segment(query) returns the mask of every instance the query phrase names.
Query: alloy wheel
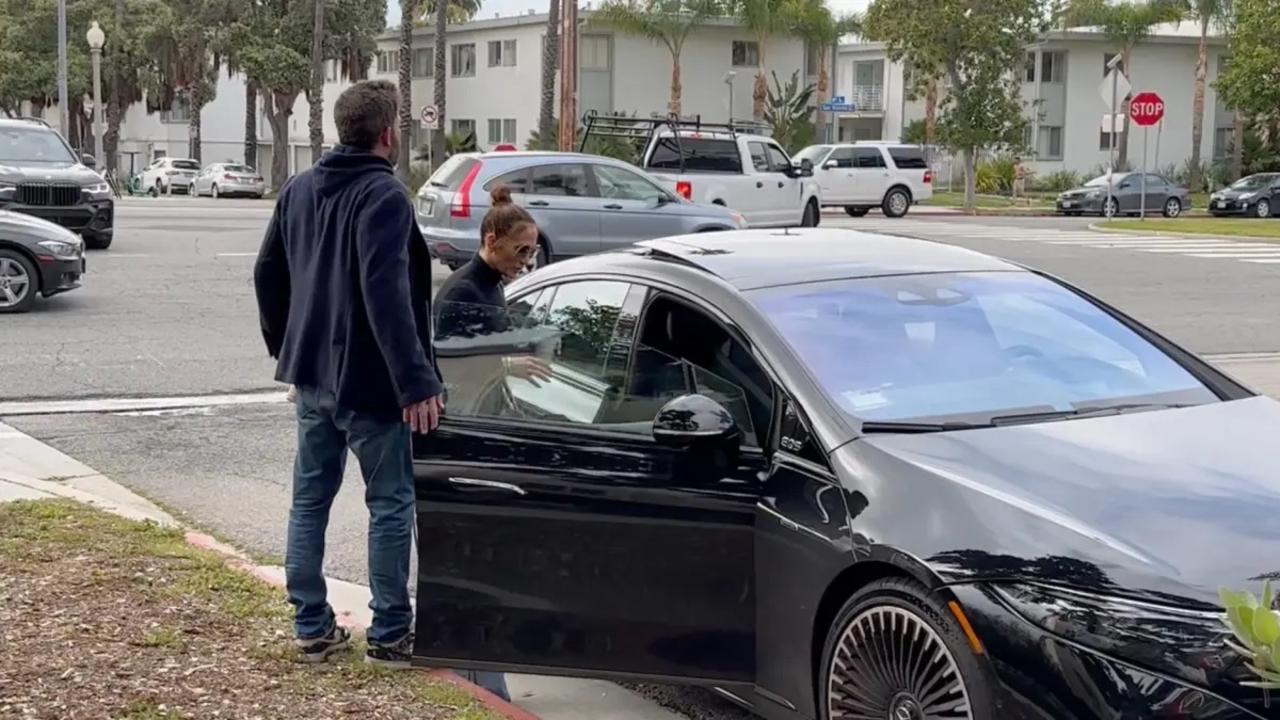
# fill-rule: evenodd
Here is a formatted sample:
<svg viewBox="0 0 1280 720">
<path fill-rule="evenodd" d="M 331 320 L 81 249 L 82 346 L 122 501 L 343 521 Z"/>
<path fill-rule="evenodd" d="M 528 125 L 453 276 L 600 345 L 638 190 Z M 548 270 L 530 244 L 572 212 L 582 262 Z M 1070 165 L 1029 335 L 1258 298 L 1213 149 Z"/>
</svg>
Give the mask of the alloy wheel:
<svg viewBox="0 0 1280 720">
<path fill-rule="evenodd" d="M 1115 217 L 1118 213 L 1118 201 L 1113 197 L 1107 199 L 1104 204 L 1103 215 L 1109 218 Z"/>
<path fill-rule="evenodd" d="M 1166 217 L 1177 217 L 1180 215 L 1182 208 L 1180 200 L 1176 198 L 1170 198 L 1166 203 L 1164 213 Z"/>
<path fill-rule="evenodd" d="M 968 691 L 956 661 L 944 641 L 929 624 L 912 612 L 896 606 L 878 605 L 864 610 L 847 625 L 837 643 L 830 667 L 827 716 L 831 720 L 871 718 L 892 720 L 974 720 Z"/>
<path fill-rule="evenodd" d="M 1270 201 L 1264 198 L 1258 201 L 1255 207 L 1255 215 L 1259 218 L 1269 218 L 1271 215 L 1271 210 Z"/>
<path fill-rule="evenodd" d="M 19 306 L 30 291 L 31 283 L 31 278 L 25 266 L 21 263 L 9 257 L 0 257 L 0 308 L 7 309 Z"/>
<path fill-rule="evenodd" d="M 891 193 L 888 199 L 888 204 L 892 217 L 900 217 L 906 214 L 909 208 L 909 200 L 906 194 L 900 190 L 896 190 Z"/>
<path fill-rule="evenodd" d="M 220 192 L 217 185 L 213 184 L 211 187 L 211 197 L 214 199 L 218 199 L 220 196 Z"/>
</svg>

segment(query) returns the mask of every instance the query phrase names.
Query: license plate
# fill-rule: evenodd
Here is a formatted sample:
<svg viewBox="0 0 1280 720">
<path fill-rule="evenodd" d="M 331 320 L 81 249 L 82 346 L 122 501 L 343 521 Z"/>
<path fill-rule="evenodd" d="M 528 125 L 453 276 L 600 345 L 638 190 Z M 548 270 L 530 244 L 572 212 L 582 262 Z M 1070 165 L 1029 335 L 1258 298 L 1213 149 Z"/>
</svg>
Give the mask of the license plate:
<svg viewBox="0 0 1280 720">
<path fill-rule="evenodd" d="M 1216 204 L 1218 208 L 1222 209 L 1227 207 L 1227 203 L 1224 201 L 1218 201 Z"/>
<path fill-rule="evenodd" d="M 1077 204 L 1073 201 L 1066 201 L 1062 203 L 1062 204 L 1064 208 L 1074 208 Z"/>
<path fill-rule="evenodd" d="M 433 214 L 434 206 L 434 199 L 430 198 L 425 198 L 420 201 L 421 211 L 423 215 L 430 216 Z"/>
</svg>

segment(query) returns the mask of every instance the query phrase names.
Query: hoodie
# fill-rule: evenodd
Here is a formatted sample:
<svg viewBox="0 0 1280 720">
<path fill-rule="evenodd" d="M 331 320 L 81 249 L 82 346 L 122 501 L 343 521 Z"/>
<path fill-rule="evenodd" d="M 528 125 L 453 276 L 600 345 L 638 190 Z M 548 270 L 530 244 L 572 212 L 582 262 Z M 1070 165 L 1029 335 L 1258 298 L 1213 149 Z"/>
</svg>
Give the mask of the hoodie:
<svg viewBox="0 0 1280 720">
<path fill-rule="evenodd" d="M 443 386 L 434 363 L 431 339 L 430 257 L 414 218 L 410 197 L 387 160 L 359 149 L 339 145 L 325 155 L 316 166 L 290 179 L 280 194 L 256 264 L 254 278 L 262 330 L 269 354 L 278 360 L 276 380 L 331 392 L 341 408 L 397 419 L 402 408 L 442 393 Z"/>
</svg>

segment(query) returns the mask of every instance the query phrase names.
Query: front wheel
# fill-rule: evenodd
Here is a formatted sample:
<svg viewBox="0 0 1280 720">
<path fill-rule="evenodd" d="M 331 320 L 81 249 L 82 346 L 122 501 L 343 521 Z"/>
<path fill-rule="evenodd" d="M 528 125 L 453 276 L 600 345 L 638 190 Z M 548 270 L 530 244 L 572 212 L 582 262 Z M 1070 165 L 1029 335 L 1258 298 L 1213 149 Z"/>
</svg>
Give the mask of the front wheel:
<svg viewBox="0 0 1280 720">
<path fill-rule="evenodd" d="M 1264 198 L 1257 201 L 1254 208 L 1254 213 L 1257 218 L 1261 218 L 1263 219 L 1271 217 L 1272 211 L 1269 199 Z"/>
<path fill-rule="evenodd" d="M 220 192 L 218 186 L 215 184 L 213 184 L 210 191 L 212 199 L 218 199 L 220 196 Z"/>
<path fill-rule="evenodd" d="M 801 222 L 802 227 L 815 227 L 819 224 L 820 212 L 816 201 L 811 200 L 806 205 Z"/>
<path fill-rule="evenodd" d="M 886 195 L 882 204 L 882 211 L 887 217 L 898 218 L 905 216 L 909 209 L 911 200 L 909 195 L 903 188 L 893 188 Z"/>
<path fill-rule="evenodd" d="M 865 586 L 846 602 L 830 628 L 823 652 L 819 691 L 821 720 L 852 717 L 903 719 L 942 718 L 949 720 L 972 720 L 996 717 L 982 669 L 958 622 L 938 595 L 911 579 L 894 578 L 876 581 Z"/>
<path fill-rule="evenodd" d="M 30 309 L 35 300 L 39 284 L 36 268 L 28 258 L 16 250 L 0 249 L 0 314 L 13 313 L 25 313 Z"/>
<path fill-rule="evenodd" d="M 1182 203 L 1177 197 L 1167 199 L 1163 209 L 1163 216 L 1170 218 L 1175 218 L 1181 215 L 1182 209 Z"/>
<path fill-rule="evenodd" d="M 153 197 L 156 198 L 160 197 L 161 189 L 158 181 L 154 184 L 153 184 L 149 190 L 149 194 Z"/>
<path fill-rule="evenodd" d="M 1118 202 L 1116 198 L 1110 196 L 1104 203 L 1102 211 L 1102 216 L 1109 218 L 1113 218 L 1119 213 Z"/>
<path fill-rule="evenodd" d="M 869 208 L 865 207 L 845 206 L 845 212 L 852 217 L 862 217 L 868 214 Z"/>
</svg>

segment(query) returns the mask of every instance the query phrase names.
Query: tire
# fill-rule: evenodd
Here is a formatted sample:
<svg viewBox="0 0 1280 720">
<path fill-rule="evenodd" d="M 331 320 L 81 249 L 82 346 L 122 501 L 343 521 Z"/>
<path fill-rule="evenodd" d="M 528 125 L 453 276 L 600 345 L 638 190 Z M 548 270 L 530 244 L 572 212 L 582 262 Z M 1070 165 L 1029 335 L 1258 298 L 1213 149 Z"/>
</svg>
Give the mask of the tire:
<svg viewBox="0 0 1280 720">
<path fill-rule="evenodd" d="M 869 208 L 853 206 L 845 206 L 844 209 L 847 214 L 852 217 L 863 217 L 869 212 Z"/>
<path fill-rule="evenodd" d="M 832 720 L 834 703 L 841 702 L 844 715 L 883 718 L 911 718 L 943 716 L 938 709 L 954 706 L 944 717 L 971 720 L 996 717 L 986 675 L 958 623 L 942 600 L 915 580 L 894 577 L 867 584 L 845 603 L 827 634 L 818 680 L 819 720 Z M 935 662 L 923 664 L 911 660 L 924 656 L 925 651 L 934 653 Z M 836 668 L 837 652 L 849 662 L 843 667 Z M 869 637 L 876 644 L 867 652 L 862 652 Z M 848 671 L 852 668 L 869 669 L 866 673 Z M 932 705 L 922 707 L 922 702 L 932 698 Z M 921 692 L 928 685 L 931 693 Z"/>
<path fill-rule="evenodd" d="M 1163 208 L 1163 216 L 1169 218 L 1175 218 L 1180 216 L 1182 211 L 1182 203 L 1178 198 L 1174 197 L 1172 198 L 1168 198 Z"/>
<path fill-rule="evenodd" d="M 35 265 L 24 255 L 16 250 L 0 249 L 0 314 L 15 314 L 29 311 L 39 292 L 40 281 Z"/>
<path fill-rule="evenodd" d="M 882 203 L 882 211 L 886 217 L 897 218 L 905 216 L 909 209 L 911 202 L 910 194 L 904 189 L 900 187 L 896 187 L 890 189 L 886 194 Z"/>
<path fill-rule="evenodd" d="M 151 197 L 160 198 L 161 192 L 158 180 L 156 183 L 152 185 L 148 192 Z"/>
<path fill-rule="evenodd" d="M 816 201 L 810 200 L 806 205 L 805 209 L 802 216 L 801 223 L 801 227 L 817 227 L 820 221 L 820 212 Z"/>
<path fill-rule="evenodd" d="M 1254 207 L 1254 216 L 1261 219 L 1271 218 L 1272 210 L 1270 200 L 1266 198 L 1263 198 L 1258 200 Z"/>
<path fill-rule="evenodd" d="M 216 183 L 211 185 L 210 195 L 212 199 L 220 199 L 220 192 Z"/>
<path fill-rule="evenodd" d="M 109 248 L 113 241 L 113 233 L 109 234 L 88 234 L 84 235 L 85 248 L 97 250 L 105 250 Z"/>
<path fill-rule="evenodd" d="M 1115 197 L 1111 197 L 1104 201 L 1104 205 L 1101 211 L 1101 216 L 1109 218 L 1113 218 L 1119 214 L 1118 201 Z"/>
</svg>

